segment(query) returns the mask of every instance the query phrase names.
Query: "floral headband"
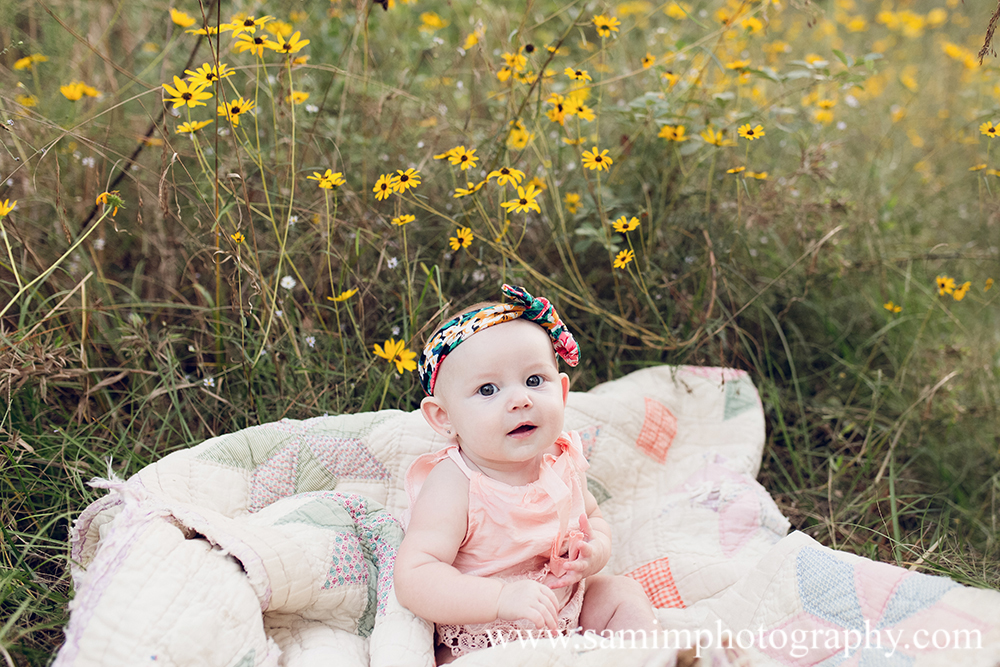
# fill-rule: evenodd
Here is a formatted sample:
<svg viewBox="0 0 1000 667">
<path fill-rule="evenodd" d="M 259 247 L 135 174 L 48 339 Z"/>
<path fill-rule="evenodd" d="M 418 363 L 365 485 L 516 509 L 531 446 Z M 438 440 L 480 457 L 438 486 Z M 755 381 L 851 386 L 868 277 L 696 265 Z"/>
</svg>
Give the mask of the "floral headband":
<svg viewBox="0 0 1000 667">
<path fill-rule="evenodd" d="M 554 350 L 568 364 L 575 367 L 579 360 L 579 347 L 549 301 L 544 298 L 535 298 L 523 288 L 504 284 L 501 292 L 516 303 L 489 306 L 462 314 L 443 324 L 431 337 L 425 345 L 418 363 L 418 370 L 421 383 L 427 395 L 433 395 L 439 369 L 446 356 L 462 342 L 479 331 L 495 325 L 522 318 L 536 323 L 543 327 L 552 339 Z"/>
</svg>

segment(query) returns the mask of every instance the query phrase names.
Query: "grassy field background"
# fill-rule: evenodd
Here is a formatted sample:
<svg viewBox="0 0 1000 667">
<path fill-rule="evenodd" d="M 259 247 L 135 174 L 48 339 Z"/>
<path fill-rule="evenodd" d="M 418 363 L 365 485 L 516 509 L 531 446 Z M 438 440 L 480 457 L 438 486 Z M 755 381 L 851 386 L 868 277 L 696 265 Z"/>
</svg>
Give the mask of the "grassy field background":
<svg viewBox="0 0 1000 667">
<path fill-rule="evenodd" d="M 830 546 L 980 586 L 1000 586 L 997 534 L 1000 363 L 998 227 L 1000 72 L 993 54 L 978 62 L 991 9 L 953 0 L 795 2 L 388 2 L 389 8 L 360 2 L 158 4 L 12 0 L 0 6 L 0 406 L 0 654 L 7 664 L 45 665 L 58 646 L 71 595 L 66 537 L 72 518 L 101 494 L 85 484 L 93 476 L 129 475 L 167 453 L 218 434 L 277 419 L 417 406 L 422 393 L 411 363 L 432 323 L 474 301 L 496 298 L 504 281 L 553 300 L 582 345 L 582 363 L 570 373 L 576 391 L 656 363 L 736 366 L 749 371 L 764 401 L 769 434 L 760 479 L 795 526 Z M 228 26 L 219 34 L 192 34 L 205 26 Z M 222 63 L 219 80 L 195 84 Z"/>
</svg>

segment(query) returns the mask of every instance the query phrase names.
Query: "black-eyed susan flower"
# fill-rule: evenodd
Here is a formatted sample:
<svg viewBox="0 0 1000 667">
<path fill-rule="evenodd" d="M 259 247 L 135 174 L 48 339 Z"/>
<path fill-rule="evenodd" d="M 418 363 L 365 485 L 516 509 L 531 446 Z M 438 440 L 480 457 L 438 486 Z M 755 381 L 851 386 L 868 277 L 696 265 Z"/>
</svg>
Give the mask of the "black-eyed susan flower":
<svg viewBox="0 0 1000 667">
<path fill-rule="evenodd" d="M 265 40 L 265 47 L 284 54 L 289 55 L 297 52 L 310 43 L 309 39 L 303 40 L 300 39 L 300 31 L 295 31 L 287 41 L 284 36 L 280 34 L 276 34 L 276 40 Z"/>
<path fill-rule="evenodd" d="M 513 54 L 505 51 L 502 55 L 502 57 L 505 62 L 506 67 L 515 72 L 522 72 L 525 70 L 527 62 L 527 57 L 519 53 Z"/>
<path fill-rule="evenodd" d="M 196 23 L 196 19 L 185 13 L 174 8 L 170 8 L 171 21 L 182 28 L 188 28 Z"/>
<path fill-rule="evenodd" d="M 409 167 L 405 172 L 402 170 L 397 170 L 397 174 L 392 177 L 391 184 L 394 192 L 403 193 L 412 188 L 418 187 L 421 183 L 419 171 Z"/>
<path fill-rule="evenodd" d="M 201 28 L 195 29 L 190 29 L 185 31 L 186 33 L 205 36 L 218 35 L 221 29 L 217 26 L 206 25 Z"/>
<path fill-rule="evenodd" d="M 391 220 L 391 224 L 397 226 L 403 226 L 415 220 L 415 215 L 409 214 L 404 214 L 399 216 L 395 217 Z"/>
<path fill-rule="evenodd" d="M 458 229 L 453 237 L 449 237 L 449 243 L 452 250 L 456 251 L 462 248 L 466 248 L 470 246 L 474 238 L 471 228 L 463 227 Z"/>
<path fill-rule="evenodd" d="M 567 211 L 572 215 L 577 213 L 581 205 L 581 198 L 579 194 L 575 193 L 566 193 L 563 200 L 566 206 Z"/>
<path fill-rule="evenodd" d="M 250 111 L 254 108 L 254 102 L 246 100 L 241 96 L 237 100 L 226 103 L 217 106 L 217 115 L 226 117 L 231 122 L 234 127 L 239 125 L 241 115 Z"/>
<path fill-rule="evenodd" d="M 667 139 L 669 141 L 683 142 L 687 139 L 685 126 L 681 125 L 673 126 L 667 125 L 662 127 L 658 135 L 658 137 Z"/>
<path fill-rule="evenodd" d="M 498 80 L 502 82 L 506 82 L 510 78 L 512 74 L 512 70 L 508 67 L 503 67 L 498 70 L 496 75 Z"/>
<path fill-rule="evenodd" d="M 456 147 L 448 150 L 443 153 L 439 154 L 433 156 L 433 159 L 438 160 L 447 159 L 451 157 L 458 148 L 462 148 L 464 151 L 464 146 L 459 146 L 461 147 Z"/>
<path fill-rule="evenodd" d="M 704 139 L 706 143 L 721 147 L 735 145 L 734 141 L 725 138 L 725 134 L 721 131 L 716 131 L 710 126 L 700 133 L 700 136 Z"/>
<path fill-rule="evenodd" d="M 753 178 L 759 180 L 766 180 L 768 177 L 768 172 L 764 171 L 765 172 L 758 172 L 748 171 L 744 173 L 746 178 Z"/>
<path fill-rule="evenodd" d="M 613 228 L 616 232 L 625 233 L 634 230 L 640 225 L 640 221 L 635 217 L 627 218 L 623 215 L 612 223 Z"/>
<path fill-rule="evenodd" d="M 617 32 L 620 25 L 619 20 L 614 17 L 610 17 L 602 14 L 593 16 L 592 21 L 596 29 L 599 36 L 603 37 L 607 37 L 611 36 L 612 32 Z"/>
<path fill-rule="evenodd" d="M 10 213 L 15 209 L 17 204 L 17 200 L 12 201 L 11 203 L 10 199 L 6 199 L 2 202 L 0 202 L 0 218 L 6 217 Z"/>
<path fill-rule="evenodd" d="M 335 297 L 331 296 L 328 296 L 327 299 L 335 302 L 343 302 L 347 300 L 359 291 L 355 288 L 343 291 Z"/>
<path fill-rule="evenodd" d="M 955 280 L 945 275 L 938 275 L 935 280 L 939 291 L 939 296 L 942 296 L 946 294 L 952 294 L 955 289 Z"/>
<path fill-rule="evenodd" d="M 883 304 L 883 308 L 891 313 L 895 314 L 901 312 L 902 308 L 901 306 L 896 304 L 891 300 Z"/>
<path fill-rule="evenodd" d="M 989 291 L 992 287 L 994 283 L 994 279 L 990 277 L 988 277 L 985 282 L 984 288 L 983 290 L 984 292 Z"/>
<path fill-rule="evenodd" d="M 427 33 L 433 33 L 440 29 L 447 27 L 450 23 L 442 18 L 436 12 L 424 12 L 420 14 L 421 24 L 418 29 L 419 31 Z"/>
<path fill-rule="evenodd" d="M 973 166 L 968 169 L 968 171 L 980 171 L 986 169 L 988 165 L 986 163 L 982 163 Z"/>
<path fill-rule="evenodd" d="M 600 170 L 609 171 L 610 165 L 614 162 L 611 158 L 607 156 L 608 149 L 599 152 L 598 146 L 594 146 L 592 151 L 583 151 L 582 156 L 583 167 L 593 170 Z"/>
<path fill-rule="evenodd" d="M 225 63 L 220 63 L 217 68 L 210 63 L 204 63 L 195 70 L 185 70 L 184 73 L 188 75 L 188 80 L 191 85 L 206 87 L 221 79 L 232 76 L 235 72 Z"/>
<path fill-rule="evenodd" d="M 527 185 L 533 186 L 540 192 L 546 190 L 548 187 L 543 179 L 536 175 L 529 181 Z"/>
<path fill-rule="evenodd" d="M 332 189 L 345 183 L 346 182 L 341 172 L 333 172 L 329 168 L 323 173 L 315 172 L 306 179 L 317 181 L 318 188 L 325 189 Z"/>
<path fill-rule="evenodd" d="M 725 68 L 732 70 L 737 70 L 737 71 L 746 69 L 750 64 L 750 60 L 737 60 L 726 63 Z"/>
<path fill-rule="evenodd" d="M 13 68 L 15 70 L 23 70 L 32 68 L 36 63 L 47 62 L 49 58 L 39 53 L 35 53 L 19 59 L 14 63 Z"/>
<path fill-rule="evenodd" d="M 19 104 L 25 107 L 33 107 L 37 106 L 38 102 L 38 98 L 36 96 L 29 94 L 19 94 L 15 96 L 15 101 Z"/>
<path fill-rule="evenodd" d="M 393 193 L 393 188 L 392 184 L 393 174 L 384 174 L 381 175 L 373 188 L 373 192 L 375 193 L 376 199 L 383 200 Z"/>
<path fill-rule="evenodd" d="M 667 71 L 662 74 L 661 78 L 667 83 L 668 87 L 672 87 L 678 82 L 680 77 L 672 71 Z"/>
<path fill-rule="evenodd" d="M 613 264 L 613 268 L 625 269 L 626 267 L 635 257 L 634 253 L 630 248 L 619 252 L 615 258 Z"/>
<path fill-rule="evenodd" d="M 239 52 L 243 52 L 250 51 L 262 59 L 263 53 L 269 41 L 263 34 L 257 35 L 246 33 L 241 33 L 234 45 L 235 49 Z"/>
<path fill-rule="evenodd" d="M 308 100 L 310 96 L 309 92 L 299 91 L 293 91 L 285 98 L 287 101 L 297 105 L 301 104 Z"/>
<path fill-rule="evenodd" d="M 764 128 L 759 124 L 753 127 L 748 123 L 738 128 L 738 135 L 750 141 L 752 141 L 758 138 L 765 136 Z"/>
<path fill-rule="evenodd" d="M 967 281 L 960 286 L 955 287 L 952 293 L 954 300 L 959 301 L 963 300 L 966 294 L 971 287 L 971 281 Z"/>
<path fill-rule="evenodd" d="M 985 135 L 991 138 L 995 138 L 1000 131 L 1000 127 L 994 126 L 991 121 L 987 121 L 980 125 L 980 130 L 981 134 Z"/>
<path fill-rule="evenodd" d="M 246 17 L 234 17 L 230 23 L 221 25 L 219 28 L 222 32 L 228 31 L 232 31 L 235 38 L 244 33 L 255 34 L 257 27 L 261 27 L 275 18 L 269 15 L 256 18 L 252 16 Z"/>
<path fill-rule="evenodd" d="M 384 348 L 376 343 L 373 350 L 375 355 L 391 362 L 395 363 L 398 373 L 401 374 L 405 371 L 412 371 L 416 369 L 417 365 L 416 360 L 416 353 L 405 348 L 405 342 L 401 340 L 399 342 L 391 338 L 384 342 Z"/>
<path fill-rule="evenodd" d="M 452 165 L 459 166 L 463 171 L 475 166 L 480 157 L 475 155 L 476 149 L 466 150 L 464 146 L 458 146 L 451 150 L 448 159 Z"/>
<path fill-rule="evenodd" d="M 207 120 L 203 121 L 191 121 L 185 122 L 178 126 L 175 131 L 176 134 L 185 134 L 192 135 L 213 122 L 212 120 Z"/>
<path fill-rule="evenodd" d="M 489 181 L 484 180 L 477 183 L 467 182 L 466 188 L 457 188 L 453 198 L 459 198 L 471 195 L 481 189 Z"/>
<path fill-rule="evenodd" d="M 175 75 L 173 78 L 174 86 L 172 87 L 168 84 L 162 84 L 163 89 L 171 97 L 164 97 L 165 101 L 173 103 L 173 108 L 175 109 L 186 106 L 190 108 L 207 105 L 205 101 L 212 98 L 212 93 L 206 91 L 204 86 L 193 85 L 186 81 Z"/>
<path fill-rule="evenodd" d="M 70 101 L 79 101 L 83 96 L 96 97 L 100 95 L 98 90 L 81 81 L 74 81 L 69 84 L 60 86 L 60 93 Z"/>
<path fill-rule="evenodd" d="M 529 184 L 526 189 L 517 186 L 518 196 L 516 199 L 501 203 L 501 206 L 509 212 L 526 212 L 533 210 L 540 213 L 541 211 L 540 206 L 535 200 L 541 191 L 535 189 L 534 184 Z"/>
<path fill-rule="evenodd" d="M 574 97 L 568 97 L 565 103 L 566 116 L 571 116 L 575 115 L 586 122 L 591 122 L 597 117 L 592 109 L 586 105 L 580 100 Z"/>
<path fill-rule="evenodd" d="M 566 67 L 563 73 L 571 79 L 577 81 L 593 81 L 587 70 Z"/>
<path fill-rule="evenodd" d="M 729 174 L 737 174 L 741 173 L 745 171 L 745 166 L 738 166 L 740 167 L 735 167 L 727 170 L 726 173 Z"/>
<path fill-rule="evenodd" d="M 118 191 L 106 191 L 97 196 L 94 204 L 104 204 L 106 208 L 111 206 L 112 210 L 111 216 L 116 215 L 119 208 L 124 208 L 124 201 L 122 200 Z"/>
<path fill-rule="evenodd" d="M 642 58 L 641 63 L 643 68 L 647 69 L 651 67 L 655 64 L 656 58 L 651 53 L 647 52 L 647 54 Z"/>
<path fill-rule="evenodd" d="M 521 182 L 525 175 L 523 171 L 506 167 L 501 167 L 500 169 L 492 171 L 487 175 L 487 182 L 495 177 L 498 185 L 504 185 L 508 183 L 513 185 L 517 185 Z"/>
<path fill-rule="evenodd" d="M 237 245 L 241 244 L 245 242 L 245 235 L 238 231 L 230 235 L 230 237 L 233 241 Z"/>
</svg>

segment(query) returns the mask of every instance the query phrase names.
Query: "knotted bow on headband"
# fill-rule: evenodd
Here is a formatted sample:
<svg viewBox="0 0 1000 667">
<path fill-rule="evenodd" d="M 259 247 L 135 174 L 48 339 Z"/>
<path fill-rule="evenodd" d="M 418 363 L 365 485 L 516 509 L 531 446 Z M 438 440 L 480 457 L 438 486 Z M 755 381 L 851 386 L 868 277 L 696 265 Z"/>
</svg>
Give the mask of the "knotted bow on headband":
<svg viewBox="0 0 1000 667">
<path fill-rule="evenodd" d="M 555 352 L 571 366 L 577 366 L 579 359 L 579 347 L 549 301 L 544 298 L 535 298 L 523 288 L 504 284 L 501 292 L 516 303 L 492 305 L 462 314 L 445 323 L 433 334 L 425 345 L 418 363 L 418 370 L 421 383 L 427 395 L 433 395 L 439 368 L 447 355 L 466 339 L 483 329 L 499 324 L 521 318 L 535 322 L 544 328 L 552 340 Z"/>
</svg>

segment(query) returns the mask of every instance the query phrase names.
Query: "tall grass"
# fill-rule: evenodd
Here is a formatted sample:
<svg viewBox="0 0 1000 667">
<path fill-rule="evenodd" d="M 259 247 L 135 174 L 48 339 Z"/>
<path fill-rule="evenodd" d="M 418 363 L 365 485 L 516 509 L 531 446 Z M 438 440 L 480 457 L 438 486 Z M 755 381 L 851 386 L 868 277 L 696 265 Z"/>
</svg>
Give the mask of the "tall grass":
<svg viewBox="0 0 1000 667">
<path fill-rule="evenodd" d="M 378 5 L 307 1 L 287 16 L 283 7 L 234 3 L 176 6 L 202 25 L 275 14 L 249 37 L 264 35 L 280 48 L 299 30 L 302 51 L 233 52 L 234 31 L 200 37 L 186 32 L 163 6 L 9 2 L 2 7 L 0 203 L 5 240 L 0 252 L 0 392 L 4 397 L 0 569 L 0 653 L 9 661 L 44 665 L 60 641 L 70 591 L 65 540 L 70 521 L 97 494 L 85 484 L 94 475 L 130 474 L 168 452 L 252 424 L 321 414 L 416 407 L 422 394 L 408 362 L 432 324 L 467 303 L 496 297 L 503 280 L 552 298 L 583 346 L 583 363 L 570 374 L 579 391 L 651 364 L 710 364 L 746 368 L 761 391 L 769 426 L 762 480 L 796 526 L 828 545 L 983 586 L 997 585 L 998 321 L 992 278 L 998 278 L 997 177 L 992 123 L 1000 122 L 995 64 L 974 59 L 987 17 L 958 2 L 899 4 L 839 0 L 827 6 L 772 3 L 538 2 L 484 3 L 398 2 L 386 12 Z M 173 108 L 174 75 L 226 63 L 233 74 L 205 87 L 206 106 Z M 379 179 L 406 173 L 422 183 L 378 198 Z M 518 184 L 487 175 L 504 167 L 525 172 Z M 243 100 L 237 124 L 217 113 Z M 595 154 L 611 159 L 610 170 L 590 170 Z M 596 30 L 606 16 L 620 23 L 604 37 Z M 195 132 L 177 132 L 182 123 L 209 121 Z M 474 168 L 463 170 L 461 155 L 474 149 Z"/>
</svg>

